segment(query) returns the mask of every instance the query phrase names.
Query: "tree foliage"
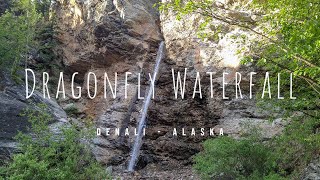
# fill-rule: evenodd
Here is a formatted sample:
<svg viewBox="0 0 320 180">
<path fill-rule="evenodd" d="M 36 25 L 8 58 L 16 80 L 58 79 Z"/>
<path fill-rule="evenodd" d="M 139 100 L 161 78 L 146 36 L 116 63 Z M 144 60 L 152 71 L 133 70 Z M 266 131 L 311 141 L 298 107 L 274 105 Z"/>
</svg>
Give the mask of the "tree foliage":
<svg viewBox="0 0 320 180">
<path fill-rule="evenodd" d="M 286 72 L 293 72 L 296 76 L 304 81 L 306 85 L 314 92 L 309 91 L 307 92 L 320 97 L 320 70 L 319 51 L 320 53 L 319 40 L 320 32 L 318 27 L 320 22 L 319 15 L 319 3 L 315 0 L 300 0 L 296 1 L 284 0 L 279 0 L 255 1 L 249 5 L 242 4 L 242 6 L 238 7 L 239 13 L 249 9 L 256 9 L 255 15 L 261 17 L 255 21 L 250 18 L 245 18 L 245 16 L 231 17 L 226 14 L 236 11 L 220 5 L 214 0 L 200 0 L 196 1 L 190 0 L 173 0 L 168 2 L 160 3 L 159 9 L 163 11 L 173 11 L 178 20 L 187 15 L 194 14 L 198 14 L 202 16 L 204 20 L 197 26 L 200 32 L 207 27 L 212 25 L 213 20 L 218 20 L 231 26 L 239 27 L 254 33 L 259 37 L 259 41 L 253 42 L 256 46 L 252 48 L 250 56 L 245 58 L 243 62 L 253 61 L 267 70 L 275 73 Z M 203 34 L 204 36 L 208 35 L 208 32 Z"/>
<path fill-rule="evenodd" d="M 90 149 L 81 142 L 92 137 L 85 130 L 79 131 L 74 127 L 72 126 L 63 127 L 59 128 L 60 134 L 54 134 L 48 125 L 52 120 L 51 116 L 46 112 L 47 110 L 44 105 L 39 105 L 39 109 L 37 111 L 33 110 L 28 110 L 23 114 L 28 117 L 28 119 L 31 124 L 31 128 L 28 130 L 33 134 L 24 134 L 20 132 L 16 137 L 19 144 L 19 149 L 20 153 L 15 154 L 12 161 L 6 166 L 1 169 L 2 177 L 6 179 L 59 179 L 64 180 L 93 179 L 107 179 L 108 177 L 105 170 L 94 158 L 91 153 Z"/>
<path fill-rule="evenodd" d="M 37 13 L 35 6 L 30 0 L 22 0 L 20 1 L 14 1 L 12 7 L 6 11 L 3 15 L 0 16 L 0 57 L 1 59 L 0 64 L 2 68 L 17 68 L 23 58 L 27 58 L 26 55 L 29 49 L 32 44 L 32 40 L 35 34 L 35 26 L 41 15 Z"/>
<path fill-rule="evenodd" d="M 194 167 L 201 175 L 203 179 L 249 179 L 263 179 L 271 174 L 274 166 L 272 159 L 273 157 L 270 149 L 266 145 L 259 143 L 258 139 L 254 139 L 250 138 L 239 141 L 229 137 L 220 137 L 213 140 L 208 140 L 203 143 L 204 151 L 199 153 L 195 158 L 195 163 Z"/>
<path fill-rule="evenodd" d="M 42 43 L 43 41 L 42 36 L 46 34 L 46 29 L 52 29 L 49 19 L 49 8 L 52 0 L 40 0 L 36 1 L 30 0 L 12 0 L 8 9 L 0 17 L 0 65 L 2 69 L 7 69 L 11 70 L 12 74 L 15 75 L 17 70 L 23 65 L 27 65 L 28 60 L 31 56 L 31 51 L 39 51 L 39 56 L 49 59 L 47 56 L 51 56 L 52 53 L 45 53 L 50 51 L 52 44 L 50 39 L 46 40 L 46 43 Z"/>
<path fill-rule="evenodd" d="M 320 34 L 319 26 L 320 22 L 319 2 L 316 0 L 299 0 L 295 1 L 287 0 L 254 0 L 251 4 L 246 1 L 234 10 L 220 4 L 214 0 L 200 0 L 196 1 L 190 0 L 174 0 L 160 3 L 160 10 L 165 11 L 173 11 L 176 15 L 177 19 L 181 19 L 184 15 L 197 14 L 202 16 L 203 20 L 198 26 L 200 33 L 204 28 L 212 25 L 213 20 L 218 20 L 229 25 L 244 29 L 253 33 L 260 37 L 253 40 L 251 50 L 247 57 L 243 58 L 242 62 L 245 63 L 251 62 L 274 74 L 282 73 L 282 79 L 289 79 L 288 73 L 293 73 L 295 76 L 294 81 L 295 86 L 293 87 L 295 96 L 298 97 L 295 101 L 290 99 L 278 100 L 274 97 L 270 100 L 263 100 L 263 104 L 273 103 L 277 110 L 281 112 L 291 113 L 295 111 L 303 112 L 306 116 L 319 119 L 320 99 L 320 48 L 319 44 Z M 255 21 L 250 18 L 233 17 L 227 16 L 228 12 L 233 12 L 239 10 L 238 12 L 242 12 L 250 9 L 254 15 L 259 17 Z M 282 87 L 289 87 L 290 81 L 281 80 Z M 289 97 L 290 91 L 281 92 L 284 96 Z M 273 94 L 277 94 L 277 89 L 273 88 Z M 271 82 L 277 82 L 276 78 Z"/>
<path fill-rule="evenodd" d="M 290 113 L 297 111 L 303 112 L 308 117 L 319 119 L 320 100 L 320 48 L 319 43 L 320 35 L 320 31 L 318 27 L 320 23 L 319 14 L 320 3 L 314 0 L 300 0 L 296 1 L 282 0 L 280 1 L 270 0 L 259 4 L 255 2 L 254 7 L 262 8 L 264 13 L 268 14 L 262 18 L 260 23 L 270 24 L 263 29 L 263 33 L 267 35 L 269 39 L 259 42 L 259 46 L 256 47 L 255 51 L 251 56 L 251 60 L 255 59 L 259 65 L 274 73 L 283 73 L 288 72 L 293 73 L 296 77 L 295 82 L 296 86 L 294 87 L 297 98 L 296 100 L 273 101 L 273 103 Z M 284 81 L 281 85 L 288 86 L 288 82 Z"/>
</svg>

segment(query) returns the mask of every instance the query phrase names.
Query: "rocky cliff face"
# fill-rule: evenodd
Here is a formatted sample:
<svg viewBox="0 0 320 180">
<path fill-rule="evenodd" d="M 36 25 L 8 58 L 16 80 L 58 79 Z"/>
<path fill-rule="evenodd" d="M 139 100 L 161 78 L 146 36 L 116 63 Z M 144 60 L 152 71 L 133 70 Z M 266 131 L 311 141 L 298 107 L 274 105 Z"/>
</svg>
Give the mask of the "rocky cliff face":
<svg viewBox="0 0 320 180">
<path fill-rule="evenodd" d="M 97 127 L 108 127 L 135 128 L 138 122 L 143 100 L 137 99 L 137 89 L 138 73 L 142 74 L 142 95 L 148 86 L 148 73 L 152 73 L 157 49 L 159 42 L 164 40 L 166 44 L 167 56 L 161 66 L 160 74 L 156 88 L 156 95 L 148 112 L 147 125 L 147 135 L 144 139 L 137 167 L 144 177 L 163 177 L 174 178 L 176 174 L 167 173 L 181 170 L 181 178 L 193 175 L 190 169 L 193 155 L 201 150 L 200 143 L 209 136 L 172 136 L 172 130 L 175 126 L 181 135 L 181 128 L 186 128 L 190 132 L 190 128 L 215 127 L 216 133 L 220 128 L 224 128 L 224 133 L 238 136 L 241 132 L 241 125 L 247 122 L 258 123 L 263 127 L 276 128 L 274 132 L 269 130 L 267 136 L 278 133 L 282 124 L 270 125 L 265 120 L 266 115 L 257 111 L 254 101 L 246 99 L 239 101 L 233 97 L 229 100 L 222 100 L 222 72 L 229 72 L 227 83 L 234 84 L 234 76 L 236 71 L 246 74 L 256 69 L 250 66 L 246 67 L 241 67 L 239 62 L 244 53 L 238 53 L 238 49 L 249 49 L 246 39 L 255 37 L 250 33 L 217 21 L 212 22 L 213 28 L 222 28 L 222 32 L 217 38 L 201 40 L 196 36 L 196 27 L 202 17 L 193 14 L 181 21 L 177 21 L 171 12 L 161 14 L 151 6 L 158 1 L 128 0 L 70 0 L 57 0 L 53 7 L 56 15 L 58 33 L 56 38 L 59 42 L 56 51 L 69 73 L 79 72 L 77 83 L 83 87 L 83 93 L 87 94 L 85 75 L 90 71 L 95 73 L 99 81 L 103 81 L 104 72 L 107 72 L 113 83 L 114 77 L 114 72 L 118 72 L 120 77 L 118 81 L 118 98 L 113 99 L 110 91 L 107 98 L 103 98 L 103 87 L 98 87 L 97 96 L 94 100 L 89 99 L 73 100 L 69 91 L 67 94 L 68 98 L 59 100 L 60 105 L 66 106 L 72 102 L 84 114 L 77 119 L 91 116 L 95 121 Z M 134 136 L 126 137 L 113 137 L 104 135 L 93 139 L 93 152 L 98 160 L 116 172 L 123 172 L 126 168 L 134 138 Z M 186 99 L 174 99 L 171 71 L 172 68 L 183 73 L 187 67 Z M 196 76 L 196 72 L 201 72 L 202 98 L 198 96 L 192 99 L 192 92 Z M 124 98 L 124 72 L 130 72 L 128 98 Z M 210 93 L 210 80 L 205 72 L 215 72 L 213 76 L 213 99 Z M 227 92 L 230 96 L 235 94 L 234 87 L 228 87 Z M 242 79 L 242 84 L 248 84 L 248 75 Z M 246 16 L 249 14 L 233 13 L 234 16 Z M 221 3 L 231 6 L 234 1 Z M 248 87 L 243 86 L 243 91 L 248 92 Z"/>
<path fill-rule="evenodd" d="M 20 115 L 28 108 L 32 109 L 36 108 L 35 104 L 42 103 L 46 104 L 50 114 L 52 114 L 54 122 L 50 126 L 54 133 L 59 134 L 56 127 L 64 125 L 68 123 L 67 116 L 65 112 L 55 101 L 47 99 L 42 98 L 42 95 L 36 90 L 33 97 L 29 99 L 25 99 L 25 86 L 18 84 L 10 78 L 9 79 L 10 75 L 4 72 L 0 72 L 0 104 L 1 108 L 0 110 L 1 118 L 0 122 L 2 125 L 0 128 L 0 159 L 5 160 L 9 159 L 13 152 L 15 152 L 17 145 L 14 139 L 14 137 L 19 131 L 26 132 L 27 128 L 26 127 L 30 125 L 26 117 Z"/>
<path fill-rule="evenodd" d="M 152 7 L 153 2 L 134 1 L 90 0 L 78 1 L 74 0 L 68 1 L 58 0 L 54 7 L 56 13 L 58 33 L 57 40 L 62 43 L 57 50 L 62 57 L 64 64 L 72 71 L 76 71 L 84 73 L 93 68 L 108 67 L 116 63 L 123 63 L 123 67 L 128 64 L 131 66 L 139 61 L 143 61 L 148 58 L 142 55 L 154 50 L 154 48 L 162 38 L 159 27 L 159 19 L 156 11 Z"/>
</svg>

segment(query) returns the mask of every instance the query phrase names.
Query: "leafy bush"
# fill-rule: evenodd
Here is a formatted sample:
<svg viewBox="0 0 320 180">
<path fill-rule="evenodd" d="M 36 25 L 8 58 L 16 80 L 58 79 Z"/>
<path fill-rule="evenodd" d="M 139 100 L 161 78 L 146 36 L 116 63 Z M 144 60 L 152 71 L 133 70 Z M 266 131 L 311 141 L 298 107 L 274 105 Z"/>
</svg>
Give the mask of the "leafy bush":
<svg viewBox="0 0 320 180">
<path fill-rule="evenodd" d="M 320 135 L 319 131 L 320 123 L 320 119 L 307 117 L 306 115 L 301 117 L 297 117 L 291 120 L 291 124 L 287 126 L 283 134 L 279 136 L 272 139 L 269 143 L 271 144 L 273 152 L 277 156 L 276 163 L 277 161 L 279 171 L 284 175 L 288 176 L 292 179 L 299 179 L 303 169 L 315 158 L 320 156 Z"/>
<path fill-rule="evenodd" d="M 46 109 L 44 105 L 39 105 L 40 109 L 38 111 L 30 110 L 26 111 L 25 115 L 27 116 L 31 125 L 30 131 L 31 129 L 32 134 L 24 134 L 20 132 L 16 137 L 16 138 L 19 143 L 19 147 L 20 153 L 14 155 L 13 160 L 6 166 L 1 169 L 2 177 L 9 179 L 58 179 L 62 180 L 66 179 L 70 180 L 87 179 L 107 179 L 108 177 L 103 167 L 99 164 L 96 161 L 90 152 L 90 149 L 79 141 L 89 138 L 88 133 L 84 131 L 80 132 L 73 126 L 58 128 L 61 131 L 59 135 L 53 133 L 47 125 L 53 120 L 47 112 L 46 114 Z"/>
<path fill-rule="evenodd" d="M 320 127 L 320 119 L 304 117 L 293 118 L 290 123 L 285 129 L 282 135 L 275 137 L 268 141 L 264 142 L 256 135 L 257 131 L 249 136 L 239 140 L 236 140 L 230 137 L 218 137 L 220 138 L 206 140 L 203 145 L 204 146 L 204 150 L 194 157 L 195 162 L 194 167 L 203 178 L 206 179 L 219 178 L 224 177 L 236 179 L 261 179 L 270 180 L 293 179 L 300 179 L 303 169 L 311 162 L 313 158 L 319 156 L 320 152 L 320 135 L 319 131 Z"/>
<path fill-rule="evenodd" d="M 195 163 L 194 167 L 201 175 L 205 179 L 220 178 L 225 177 L 240 179 L 245 179 L 250 177 L 253 179 L 260 179 L 264 176 L 272 172 L 274 166 L 272 161 L 273 157 L 271 151 L 267 146 L 260 142 L 256 139 L 251 138 L 240 140 L 236 140 L 230 137 L 223 136 L 216 139 L 210 139 L 204 142 L 204 151 L 195 156 Z"/>
</svg>

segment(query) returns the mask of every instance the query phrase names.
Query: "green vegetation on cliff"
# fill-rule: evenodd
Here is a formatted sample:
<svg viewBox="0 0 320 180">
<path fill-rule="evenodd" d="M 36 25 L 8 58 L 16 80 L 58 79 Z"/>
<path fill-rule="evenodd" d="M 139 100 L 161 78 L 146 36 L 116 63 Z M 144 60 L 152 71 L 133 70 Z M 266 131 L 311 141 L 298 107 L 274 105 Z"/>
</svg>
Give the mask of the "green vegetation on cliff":
<svg viewBox="0 0 320 180">
<path fill-rule="evenodd" d="M 319 119 L 309 118 L 302 121 L 301 117 L 292 119 L 290 125 L 287 126 L 283 134 L 266 141 L 257 134 L 248 134 L 240 140 L 236 140 L 230 137 L 220 137 L 216 139 L 209 139 L 204 142 L 204 150 L 195 156 L 194 167 L 204 179 L 212 179 L 212 177 L 216 178 L 229 177 L 237 179 L 263 179 L 267 180 L 290 179 L 300 179 L 302 170 L 307 166 L 310 161 L 319 156 L 320 142 L 320 134 L 315 132 L 315 127 L 319 127 Z"/>
<path fill-rule="evenodd" d="M 19 153 L 15 154 L 12 161 L 7 164 L 7 166 L 2 167 L 0 177 L 7 179 L 58 179 L 62 180 L 95 179 L 107 179 L 108 176 L 103 166 L 98 163 L 93 156 L 89 147 L 89 144 L 85 145 L 85 142 L 92 138 L 89 134 L 88 130 L 83 129 L 82 131 L 77 130 L 73 125 L 63 125 L 60 127 L 56 128 L 55 133 L 48 126 L 52 121 L 51 116 L 46 112 L 47 110 L 44 105 L 39 105 L 39 110 L 27 110 L 24 115 L 28 117 L 29 122 L 31 123 L 30 134 L 24 134 L 20 132 L 16 137 L 19 144 Z"/>
<path fill-rule="evenodd" d="M 50 65 L 49 61 L 52 61 L 54 57 L 52 49 L 54 45 L 52 37 L 53 33 L 53 19 L 49 19 L 49 8 L 52 0 L 31 1 L 33 0 L 20 0 L 18 1 L 10 1 L 10 6 L 6 6 L 6 10 L 0 17 L 0 65 L 2 70 L 10 70 L 13 76 L 17 78 L 16 73 L 21 66 L 27 66 L 30 59 L 37 59 L 47 65 Z"/>
<path fill-rule="evenodd" d="M 35 6 L 27 0 L 23 0 L 19 1 L 14 1 L 11 8 L 6 10 L 6 12 L 0 16 L 0 53 L 1 59 L 0 64 L 2 68 L 12 68 L 13 72 L 19 66 L 22 59 L 27 59 L 27 53 L 33 43 L 33 39 L 35 35 L 35 26 L 37 22 L 40 18 L 40 14 L 36 10 Z"/>
<path fill-rule="evenodd" d="M 54 121 L 45 105 L 36 105 L 34 109 L 26 111 L 23 115 L 27 117 L 31 125 L 27 134 L 21 132 L 15 137 L 18 144 L 18 150 L 13 154 L 12 159 L 0 168 L 0 179 L 58 179 L 62 180 L 95 179 L 108 179 L 108 175 L 102 165 L 98 163 L 92 154 L 89 146 L 89 142 L 93 137 L 88 134 L 93 134 L 86 129 L 79 130 L 74 126 L 67 123 L 63 124 L 52 129 L 50 127 Z M 31 61 L 35 61 L 39 62 L 36 68 L 49 69 L 54 65 L 53 61 L 55 57 L 53 52 L 54 42 L 53 38 L 54 30 L 53 26 L 54 21 L 53 17 L 49 18 L 51 0 L 13 0 L 9 3 L 0 7 L 7 8 L 5 12 L 2 11 L 0 15 L 0 61 L 1 71 L 10 71 L 12 76 L 18 81 L 20 78 L 17 73 L 23 66 L 35 66 Z"/>
</svg>

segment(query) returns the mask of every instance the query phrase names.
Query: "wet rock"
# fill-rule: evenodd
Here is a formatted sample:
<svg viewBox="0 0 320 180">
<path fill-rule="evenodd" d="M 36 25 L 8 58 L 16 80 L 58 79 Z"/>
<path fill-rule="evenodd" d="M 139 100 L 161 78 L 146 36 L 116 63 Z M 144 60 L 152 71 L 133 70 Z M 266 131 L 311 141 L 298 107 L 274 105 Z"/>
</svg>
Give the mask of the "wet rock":
<svg viewBox="0 0 320 180">
<path fill-rule="evenodd" d="M 152 156 L 148 154 L 143 154 L 143 153 L 139 156 L 135 169 L 138 170 L 145 168 L 149 163 L 153 163 L 155 160 Z"/>
</svg>

